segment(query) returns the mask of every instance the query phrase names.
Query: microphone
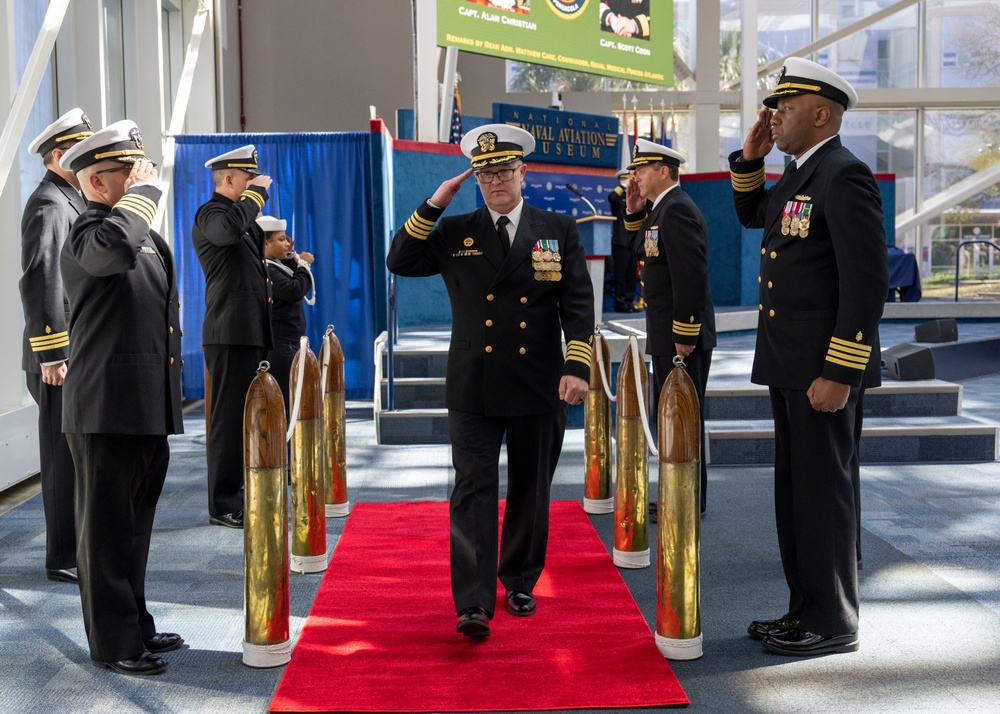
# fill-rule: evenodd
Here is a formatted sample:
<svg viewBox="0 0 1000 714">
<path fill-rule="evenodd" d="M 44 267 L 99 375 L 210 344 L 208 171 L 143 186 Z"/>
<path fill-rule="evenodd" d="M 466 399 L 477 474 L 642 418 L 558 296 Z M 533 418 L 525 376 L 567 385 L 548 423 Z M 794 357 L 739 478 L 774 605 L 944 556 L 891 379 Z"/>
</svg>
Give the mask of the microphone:
<svg viewBox="0 0 1000 714">
<path fill-rule="evenodd" d="M 581 193 L 576 185 L 571 183 L 565 184 L 565 188 L 569 190 L 583 200 L 591 210 L 594 215 L 597 215 L 597 211 L 594 205 Z"/>
</svg>

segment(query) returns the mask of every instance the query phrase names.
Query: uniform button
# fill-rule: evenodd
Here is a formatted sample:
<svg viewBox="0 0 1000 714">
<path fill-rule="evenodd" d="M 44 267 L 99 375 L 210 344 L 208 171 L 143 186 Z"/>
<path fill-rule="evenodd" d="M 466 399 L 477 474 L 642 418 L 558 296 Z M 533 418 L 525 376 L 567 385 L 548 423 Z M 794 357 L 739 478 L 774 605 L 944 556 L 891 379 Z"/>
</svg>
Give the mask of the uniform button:
<svg viewBox="0 0 1000 714">
<path fill-rule="evenodd" d="M 771 281 L 769 281 L 767 285 L 769 289 L 772 288 L 773 288 L 773 282 Z"/>
<path fill-rule="evenodd" d="M 180 365 L 183 366 L 184 366 L 184 362 L 183 358 L 180 362 Z"/>
<path fill-rule="evenodd" d="M 776 252 L 772 251 L 769 256 L 773 259 L 775 259 L 777 256 Z"/>
<path fill-rule="evenodd" d="M 521 322 L 520 324 L 520 328 L 523 329 L 527 328 L 526 327 L 526 322 Z"/>
<path fill-rule="evenodd" d="M 772 308 L 769 312 L 769 316 L 774 318 L 775 312 Z"/>
<path fill-rule="evenodd" d="M 765 248 L 762 247 L 761 252 L 763 256 L 766 252 Z"/>
<path fill-rule="evenodd" d="M 179 309 L 181 307 L 181 303 L 178 299 L 177 305 Z"/>
<path fill-rule="evenodd" d="M 266 260 L 262 260 L 262 266 L 263 264 L 266 268 Z"/>
<path fill-rule="evenodd" d="M 643 287 L 644 287 L 645 284 L 644 281 L 640 281 L 640 286 Z"/>
<path fill-rule="evenodd" d="M 763 308 L 762 304 L 759 304 L 759 311 L 762 311 L 763 309 Z"/>
<path fill-rule="evenodd" d="M 526 349 L 522 347 L 522 348 L 519 349 L 519 353 L 522 355 L 526 354 Z"/>
<path fill-rule="evenodd" d="M 174 359 L 173 357 L 170 357 L 169 362 L 170 365 L 173 365 L 175 360 Z"/>
<path fill-rule="evenodd" d="M 486 353 L 491 353 L 492 351 L 492 347 L 488 345 L 485 348 Z"/>
<path fill-rule="evenodd" d="M 180 332 L 180 336 L 183 337 L 184 335 L 184 333 L 182 329 Z"/>
<path fill-rule="evenodd" d="M 486 300 L 489 301 L 493 301 L 494 297 L 494 295 L 493 294 L 489 294 L 486 296 Z"/>
<path fill-rule="evenodd" d="M 493 325 L 493 321 L 489 319 L 487 320 L 486 320 L 485 324 L 487 327 L 491 327 Z"/>
<path fill-rule="evenodd" d="M 522 296 L 520 299 L 521 304 L 526 304 L 527 302 L 527 298 Z"/>
<path fill-rule="evenodd" d="M 173 334 L 174 333 L 174 329 L 171 325 L 169 328 L 169 334 Z"/>
<path fill-rule="evenodd" d="M 272 301 L 272 297 L 269 296 L 268 299 L 268 303 L 271 303 Z"/>
<path fill-rule="evenodd" d="M 761 276 L 758 276 L 758 283 L 761 283 L 762 281 L 762 280 Z"/>
</svg>

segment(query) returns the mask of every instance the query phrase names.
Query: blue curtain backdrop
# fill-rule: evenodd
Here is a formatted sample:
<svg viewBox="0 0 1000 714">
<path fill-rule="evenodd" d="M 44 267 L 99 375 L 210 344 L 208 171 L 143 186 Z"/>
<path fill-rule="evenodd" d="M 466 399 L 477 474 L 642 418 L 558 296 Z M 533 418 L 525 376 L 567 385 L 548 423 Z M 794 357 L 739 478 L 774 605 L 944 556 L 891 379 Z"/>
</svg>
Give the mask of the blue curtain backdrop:
<svg viewBox="0 0 1000 714">
<path fill-rule="evenodd" d="M 264 213 L 288 220 L 287 232 L 294 238 L 296 250 L 315 254 L 316 305 L 304 305 L 311 349 L 318 355 L 322 335 L 331 323 L 344 351 L 346 397 L 354 400 L 372 398 L 374 377 L 373 359 L 374 311 L 370 180 L 368 133 L 342 133 L 178 135 L 174 179 L 174 246 L 181 303 L 184 398 L 199 399 L 204 397 L 203 355 L 201 345 L 205 285 L 203 274 L 190 239 L 195 212 L 213 193 L 211 173 L 203 164 L 215 156 L 247 144 L 256 146 L 261 170 L 273 179 Z"/>
</svg>

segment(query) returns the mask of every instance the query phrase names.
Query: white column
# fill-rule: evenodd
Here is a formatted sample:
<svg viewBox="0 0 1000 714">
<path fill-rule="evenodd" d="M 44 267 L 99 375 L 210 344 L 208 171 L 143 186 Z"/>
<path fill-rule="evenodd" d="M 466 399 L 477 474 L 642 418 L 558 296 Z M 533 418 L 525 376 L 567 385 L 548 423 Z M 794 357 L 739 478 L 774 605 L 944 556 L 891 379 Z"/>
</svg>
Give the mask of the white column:
<svg viewBox="0 0 1000 714">
<path fill-rule="evenodd" d="M 698 2 L 696 8 L 696 31 L 698 36 L 695 51 L 695 75 L 698 94 L 711 93 L 718 95 L 720 79 L 720 34 L 718 30 L 721 15 L 719 2 Z M 720 105 L 716 103 L 696 103 L 694 110 L 694 147 L 678 147 L 683 151 L 693 154 L 692 169 L 697 172 L 715 172 L 720 170 L 719 156 L 720 152 Z"/>
<path fill-rule="evenodd" d="M 418 141 L 437 142 L 438 110 L 438 55 L 436 45 L 436 0 L 413 0 L 414 4 L 416 29 L 414 53 L 415 67 L 414 76 L 415 88 L 415 136 Z"/>
</svg>

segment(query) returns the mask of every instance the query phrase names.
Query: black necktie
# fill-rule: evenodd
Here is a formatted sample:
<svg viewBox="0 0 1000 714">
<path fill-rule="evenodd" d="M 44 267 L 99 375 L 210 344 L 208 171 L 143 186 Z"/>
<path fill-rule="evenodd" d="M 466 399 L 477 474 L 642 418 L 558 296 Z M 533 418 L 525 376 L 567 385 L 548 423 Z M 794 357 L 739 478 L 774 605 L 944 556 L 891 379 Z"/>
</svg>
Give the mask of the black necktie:
<svg viewBox="0 0 1000 714">
<path fill-rule="evenodd" d="M 506 227 L 510 222 L 509 217 L 501 215 L 497 221 L 497 233 L 505 256 L 509 252 L 511 240 Z"/>
</svg>

